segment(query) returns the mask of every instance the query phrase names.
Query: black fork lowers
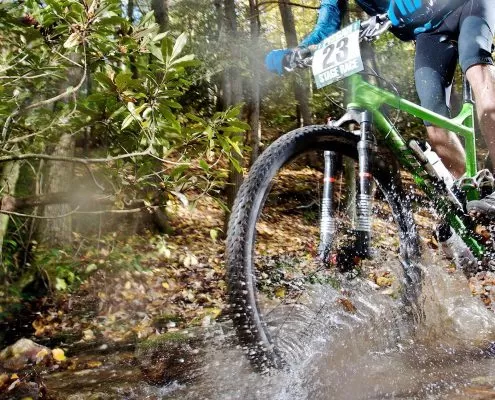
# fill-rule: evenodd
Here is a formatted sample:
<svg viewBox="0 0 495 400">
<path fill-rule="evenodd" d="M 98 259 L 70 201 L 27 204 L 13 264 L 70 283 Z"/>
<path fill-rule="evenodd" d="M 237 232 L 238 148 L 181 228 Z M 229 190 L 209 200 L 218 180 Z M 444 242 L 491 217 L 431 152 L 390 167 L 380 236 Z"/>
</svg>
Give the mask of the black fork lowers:
<svg viewBox="0 0 495 400">
<path fill-rule="evenodd" d="M 336 230 L 333 202 L 334 186 L 336 179 L 337 165 L 337 159 L 338 155 L 332 151 L 324 151 L 324 168 L 323 191 L 321 205 L 320 232 L 320 241 L 318 251 L 319 256 L 321 260 L 326 260 L 331 249 L 332 239 L 334 237 Z"/>
<path fill-rule="evenodd" d="M 356 202 L 356 236 L 355 251 L 357 256 L 365 258 L 370 256 L 371 228 L 372 186 L 373 177 L 372 174 L 372 167 L 373 163 L 375 142 L 372 132 L 372 114 L 368 111 L 361 112 L 360 133 L 361 138 L 357 146 L 358 150 L 359 170 L 359 175 Z"/>
</svg>

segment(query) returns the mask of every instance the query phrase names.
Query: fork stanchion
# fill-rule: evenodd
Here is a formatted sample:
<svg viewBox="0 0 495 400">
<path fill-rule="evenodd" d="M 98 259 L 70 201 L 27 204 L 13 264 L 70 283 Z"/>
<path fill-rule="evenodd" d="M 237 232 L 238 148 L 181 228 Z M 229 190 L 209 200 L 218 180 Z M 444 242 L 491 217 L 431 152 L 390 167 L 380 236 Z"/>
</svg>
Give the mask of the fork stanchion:
<svg viewBox="0 0 495 400">
<path fill-rule="evenodd" d="M 333 205 L 333 197 L 336 172 L 336 165 L 337 153 L 330 151 L 324 151 L 324 169 L 323 190 L 321 207 L 320 230 L 320 242 L 318 250 L 318 254 L 321 260 L 326 260 L 329 254 L 332 240 L 336 230 Z"/>
</svg>

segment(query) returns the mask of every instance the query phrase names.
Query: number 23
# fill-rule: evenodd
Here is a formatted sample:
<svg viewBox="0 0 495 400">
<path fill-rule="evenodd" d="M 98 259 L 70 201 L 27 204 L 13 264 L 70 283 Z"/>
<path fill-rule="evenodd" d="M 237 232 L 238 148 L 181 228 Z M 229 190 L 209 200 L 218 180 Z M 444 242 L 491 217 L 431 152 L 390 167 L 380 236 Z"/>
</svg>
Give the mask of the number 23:
<svg viewBox="0 0 495 400">
<path fill-rule="evenodd" d="M 339 64 L 340 63 L 346 60 L 348 55 L 348 38 L 344 37 L 334 45 L 332 44 L 324 49 L 322 53 L 326 55 L 323 61 L 323 65 L 324 69 L 330 68 L 334 65 L 336 60 Z M 337 51 L 335 59 L 331 59 L 333 54 L 336 49 Z"/>
</svg>

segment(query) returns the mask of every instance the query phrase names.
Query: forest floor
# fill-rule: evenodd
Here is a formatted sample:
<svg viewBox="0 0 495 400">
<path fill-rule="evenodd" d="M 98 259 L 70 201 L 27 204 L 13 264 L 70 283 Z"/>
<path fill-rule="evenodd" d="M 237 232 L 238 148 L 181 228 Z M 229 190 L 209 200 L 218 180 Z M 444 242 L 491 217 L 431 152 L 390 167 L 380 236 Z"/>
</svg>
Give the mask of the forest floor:
<svg viewBox="0 0 495 400">
<path fill-rule="evenodd" d="M 49 343 L 91 344 L 126 343 L 194 326 L 207 326 L 226 310 L 226 291 L 224 257 L 225 243 L 220 237 L 223 227 L 224 212 L 215 200 L 204 196 L 192 207 L 187 207 L 178 201 L 169 207 L 170 223 L 175 231 L 170 235 L 144 234 L 122 239 L 110 235 L 102 240 L 98 248 L 90 247 L 78 256 L 78 269 L 92 272 L 74 293 L 59 293 L 53 297 L 47 297 L 41 311 L 32 323 L 34 337 Z M 280 254 L 301 254 L 305 257 L 315 257 L 318 231 L 317 221 L 310 211 L 295 213 L 296 204 L 281 193 L 276 194 L 285 199 L 258 228 L 262 251 L 277 249 Z M 373 224 L 374 246 L 387 252 L 387 256 L 398 256 L 398 240 L 397 229 L 390 218 L 390 210 L 384 201 L 376 201 Z M 361 273 L 387 295 L 397 295 L 401 280 L 378 261 L 363 262 Z M 314 170 L 304 169 L 283 175 L 281 186 L 291 198 L 307 196 L 307 187 L 319 178 Z M 488 273 L 481 273 L 468 281 L 472 292 L 490 308 L 495 304 L 495 275 Z M 419 208 L 415 214 L 423 245 L 433 249 L 439 248 L 433 233 L 436 222 L 426 208 Z M 456 266 L 446 260 L 445 269 L 452 272 Z"/>
<path fill-rule="evenodd" d="M 32 331 L 26 336 L 36 342 L 63 349 L 68 358 L 56 367 L 76 371 L 100 368 L 105 361 L 95 356 L 89 357 L 79 355 L 91 349 L 131 348 L 138 342 L 167 333 L 179 332 L 185 329 L 206 328 L 223 315 L 226 308 L 226 291 L 224 257 L 224 242 L 221 238 L 224 212 L 213 199 L 204 196 L 190 208 L 179 202 L 170 205 L 169 212 L 173 234 L 161 235 L 146 233 L 126 238 L 110 235 L 102 238 L 96 246 L 84 246 L 81 241 L 77 255 L 77 268 L 89 276 L 73 292 L 60 291 L 46 297 L 32 324 Z M 315 247 L 307 239 L 318 231 L 313 216 L 307 213 L 286 213 L 280 211 L 273 226 L 261 227 L 260 238 L 267 239 L 288 253 L 302 246 L 309 257 L 315 254 Z M 390 219 L 390 211 L 384 203 L 378 201 L 373 228 L 380 248 L 388 250 L 387 257 L 397 257 L 398 241 L 395 228 Z M 376 290 L 388 296 L 397 296 L 401 281 L 387 268 L 387 263 L 375 262 L 363 266 L 362 274 Z M 489 309 L 495 304 L 495 274 L 480 273 L 468 281 L 474 296 L 479 296 Z M 289 172 L 281 187 L 290 186 L 290 196 L 307 195 L 307 185 L 319 178 L 319 173 L 308 169 Z M 438 246 L 433 236 L 435 221 L 425 209 L 417 208 L 415 218 L 420 230 L 422 245 L 435 250 Z M 0 391 L 11 386 L 19 375 L 4 373 L 0 383 Z M 447 273 L 452 272 L 454 266 L 446 260 L 445 269 Z M 286 210 L 291 208 L 290 203 L 285 205 Z"/>
</svg>

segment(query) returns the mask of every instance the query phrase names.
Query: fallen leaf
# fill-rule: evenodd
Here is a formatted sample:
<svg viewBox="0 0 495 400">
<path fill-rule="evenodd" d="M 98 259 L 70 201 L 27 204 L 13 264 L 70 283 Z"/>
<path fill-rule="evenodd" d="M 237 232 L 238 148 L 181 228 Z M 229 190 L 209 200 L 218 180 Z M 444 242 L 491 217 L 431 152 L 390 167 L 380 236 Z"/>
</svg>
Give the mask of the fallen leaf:
<svg viewBox="0 0 495 400">
<path fill-rule="evenodd" d="M 286 291 L 284 287 L 278 287 L 275 291 L 275 295 L 277 298 L 281 298 L 285 297 L 286 293 Z"/>
<path fill-rule="evenodd" d="M 65 355 L 63 350 L 59 348 L 56 348 L 52 350 L 52 355 L 55 361 L 60 362 L 65 361 L 66 359 Z"/>
<path fill-rule="evenodd" d="M 16 379 L 8 388 L 7 391 L 10 391 L 14 389 L 15 387 L 21 383 L 20 379 Z"/>
<path fill-rule="evenodd" d="M 100 361 L 89 361 L 86 363 L 86 367 L 89 368 L 97 368 L 101 366 L 102 364 L 102 362 Z"/>
<path fill-rule="evenodd" d="M 344 310 L 350 313 L 354 313 L 358 310 L 356 308 L 350 300 L 345 298 L 340 298 L 336 301 L 339 303 L 343 306 Z"/>
<path fill-rule="evenodd" d="M 393 282 L 393 278 L 385 276 L 381 276 L 383 277 L 378 277 L 376 280 L 376 284 L 381 287 L 386 287 L 391 286 Z"/>
<path fill-rule="evenodd" d="M 93 331 L 90 329 L 88 329 L 83 331 L 83 340 L 87 341 L 91 341 L 95 339 L 95 337 Z"/>
<path fill-rule="evenodd" d="M 211 229 L 210 231 L 210 235 L 211 239 L 215 242 L 217 240 L 218 236 L 218 230 L 216 229 Z"/>
<path fill-rule="evenodd" d="M 183 265 L 187 268 L 188 268 L 191 266 L 197 266 L 198 264 L 198 259 L 192 254 L 187 254 L 183 261 Z"/>
<path fill-rule="evenodd" d="M 36 364 L 37 364 L 44 360 L 45 358 L 49 353 L 48 349 L 44 349 L 46 348 L 42 349 L 36 354 Z"/>
</svg>

